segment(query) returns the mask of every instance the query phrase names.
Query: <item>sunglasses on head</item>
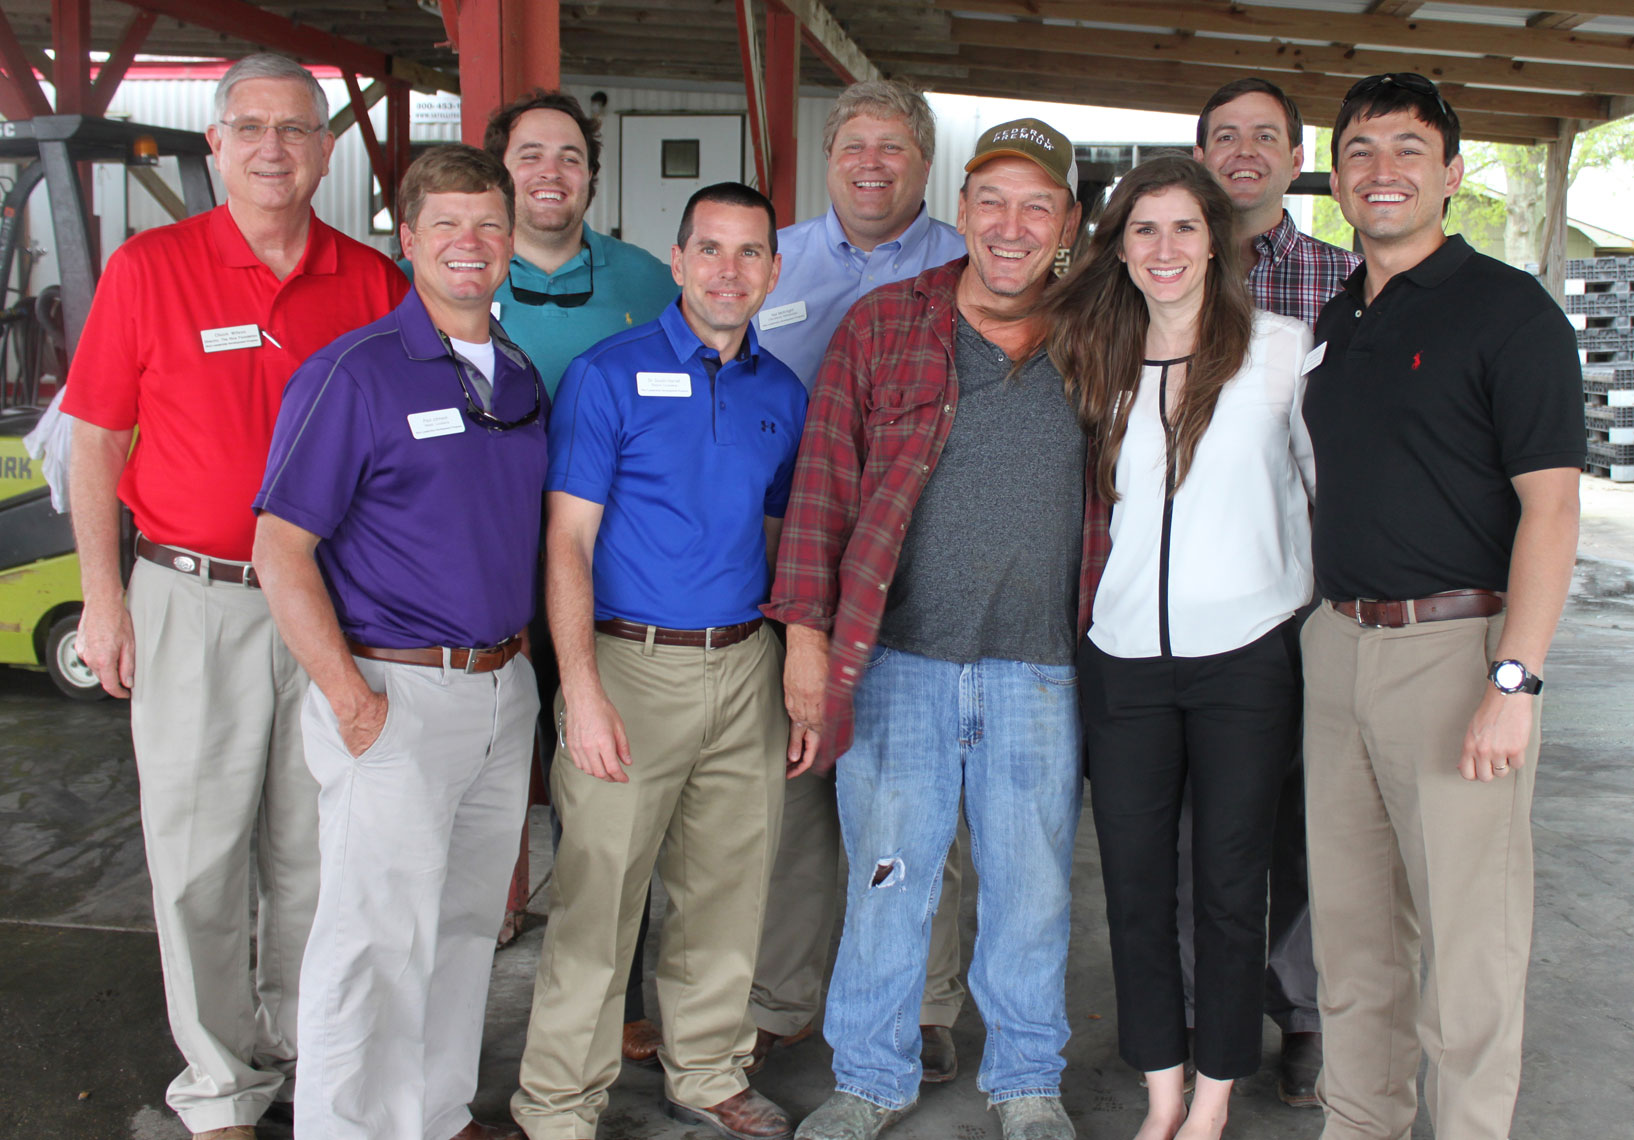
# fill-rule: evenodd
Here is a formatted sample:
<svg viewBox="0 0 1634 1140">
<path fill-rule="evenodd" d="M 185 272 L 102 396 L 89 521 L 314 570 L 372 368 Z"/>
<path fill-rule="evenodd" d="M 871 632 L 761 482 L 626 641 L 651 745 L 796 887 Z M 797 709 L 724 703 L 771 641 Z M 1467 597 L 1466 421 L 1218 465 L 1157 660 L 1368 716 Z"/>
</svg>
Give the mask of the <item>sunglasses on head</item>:
<svg viewBox="0 0 1634 1140">
<path fill-rule="evenodd" d="M 1441 114 L 1449 120 L 1454 117 L 1450 108 L 1441 96 L 1436 84 L 1424 76 L 1416 73 L 1385 73 L 1367 77 L 1356 82 L 1349 90 L 1344 98 L 1345 103 L 1377 94 L 1391 88 L 1396 88 L 1434 99 Z"/>
</svg>

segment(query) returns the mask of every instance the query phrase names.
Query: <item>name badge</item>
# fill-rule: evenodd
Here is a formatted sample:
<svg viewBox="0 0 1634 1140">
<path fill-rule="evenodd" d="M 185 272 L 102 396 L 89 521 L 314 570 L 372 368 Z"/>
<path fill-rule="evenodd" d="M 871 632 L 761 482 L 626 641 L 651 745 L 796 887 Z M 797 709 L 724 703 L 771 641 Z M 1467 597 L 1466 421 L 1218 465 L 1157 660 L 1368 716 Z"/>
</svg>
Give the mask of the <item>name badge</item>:
<svg viewBox="0 0 1634 1140">
<path fill-rule="evenodd" d="M 798 301 L 762 310 L 759 314 L 759 327 L 762 332 L 805 321 L 807 317 L 807 310 L 805 301 Z"/>
<path fill-rule="evenodd" d="M 238 349 L 259 347 L 261 343 L 261 333 L 258 325 L 253 323 L 202 330 L 200 334 L 204 353 L 211 353 Z"/>
<path fill-rule="evenodd" d="M 1307 375 L 1323 362 L 1328 342 L 1324 341 L 1313 348 L 1305 357 L 1301 369 L 1300 376 Z"/>
<path fill-rule="evenodd" d="M 465 432 L 465 422 L 460 410 L 455 407 L 410 414 L 406 417 L 414 439 L 423 439 Z"/>
<path fill-rule="evenodd" d="M 662 397 L 688 397 L 692 394 L 690 374 L 683 372 L 638 372 L 636 376 L 638 394 L 643 396 Z"/>
</svg>

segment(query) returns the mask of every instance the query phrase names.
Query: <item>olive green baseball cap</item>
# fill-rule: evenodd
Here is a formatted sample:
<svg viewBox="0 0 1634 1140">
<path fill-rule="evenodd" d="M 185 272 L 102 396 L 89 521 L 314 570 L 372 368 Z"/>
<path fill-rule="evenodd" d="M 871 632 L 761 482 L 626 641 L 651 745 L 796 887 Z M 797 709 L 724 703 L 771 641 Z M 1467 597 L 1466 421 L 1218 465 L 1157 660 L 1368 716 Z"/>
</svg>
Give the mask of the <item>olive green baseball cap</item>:
<svg viewBox="0 0 1634 1140">
<path fill-rule="evenodd" d="M 979 138 L 973 155 L 964 167 L 967 173 L 996 157 L 1011 156 L 1026 159 L 1035 163 L 1058 185 L 1076 195 L 1078 187 L 1078 174 L 1073 146 L 1068 138 L 1040 119 L 1029 117 L 1006 122 L 988 129 Z"/>
</svg>

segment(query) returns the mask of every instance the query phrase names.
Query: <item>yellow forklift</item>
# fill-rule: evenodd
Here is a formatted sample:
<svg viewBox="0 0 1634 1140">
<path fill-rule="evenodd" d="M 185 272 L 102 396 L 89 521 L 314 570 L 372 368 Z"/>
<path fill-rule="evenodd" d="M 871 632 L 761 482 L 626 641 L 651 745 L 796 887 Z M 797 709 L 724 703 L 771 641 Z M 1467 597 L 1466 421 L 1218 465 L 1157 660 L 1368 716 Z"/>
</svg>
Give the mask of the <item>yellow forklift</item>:
<svg viewBox="0 0 1634 1140">
<path fill-rule="evenodd" d="M 0 664 L 45 670 L 61 692 L 74 699 L 97 700 L 106 694 L 74 648 L 81 603 L 79 568 L 69 515 L 54 511 L 42 464 L 23 445 L 44 413 L 52 378 L 60 386 L 88 313 L 98 271 L 79 171 L 81 162 L 116 162 L 127 166 L 175 217 L 197 214 L 215 206 L 208 168 L 209 147 L 202 134 L 87 116 L 55 115 L 0 123 L 0 163 L 20 164 L 0 203 L 0 282 L 5 288 L 0 310 Z M 46 183 L 61 284 L 33 294 L 28 286 L 34 253 L 25 247 L 24 209 L 40 182 Z M 179 199 L 152 169 L 161 156 L 176 157 L 184 193 Z"/>
</svg>

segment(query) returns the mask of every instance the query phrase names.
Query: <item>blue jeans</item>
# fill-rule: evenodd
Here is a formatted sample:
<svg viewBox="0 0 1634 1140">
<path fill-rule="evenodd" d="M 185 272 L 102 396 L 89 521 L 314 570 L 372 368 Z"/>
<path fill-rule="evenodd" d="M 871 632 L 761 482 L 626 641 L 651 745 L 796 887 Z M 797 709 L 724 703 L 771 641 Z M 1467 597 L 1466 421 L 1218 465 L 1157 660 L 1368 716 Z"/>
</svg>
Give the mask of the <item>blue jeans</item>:
<svg viewBox="0 0 1634 1140">
<path fill-rule="evenodd" d="M 838 805 L 849 869 L 845 924 L 827 1001 L 824 1034 L 833 1049 L 836 1088 L 887 1108 L 902 1108 L 917 1099 L 921 1076 L 919 1014 L 931 930 L 946 856 L 956 831 L 961 794 L 978 878 L 978 931 L 967 982 L 988 1030 L 978 1086 L 995 1103 L 1025 1096 L 1058 1095 L 1067 1030 L 1065 978 L 1070 922 L 1070 876 L 1082 791 L 1075 668 L 989 659 L 965 666 L 877 646 L 855 694 L 855 741 L 837 764 Z"/>
</svg>

